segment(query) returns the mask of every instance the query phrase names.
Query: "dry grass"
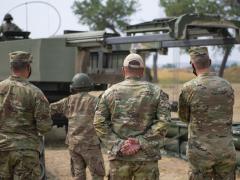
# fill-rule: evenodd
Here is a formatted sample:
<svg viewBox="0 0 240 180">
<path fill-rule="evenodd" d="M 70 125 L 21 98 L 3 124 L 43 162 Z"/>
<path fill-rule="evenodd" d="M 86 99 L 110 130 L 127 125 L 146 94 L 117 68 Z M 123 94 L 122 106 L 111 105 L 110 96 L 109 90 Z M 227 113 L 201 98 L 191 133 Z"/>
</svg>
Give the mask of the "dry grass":
<svg viewBox="0 0 240 180">
<path fill-rule="evenodd" d="M 183 83 L 192 79 L 193 77 L 194 79 L 194 75 L 193 75 L 191 70 L 189 69 L 159 69 L 158 72 L 158 77 L 159 83 L 164 85 L 165 84 L 170 84 Z"/>
<path fill-rule="evenodd" d="M 158 70 L 158 75 L 159 83 L 163 85 L 168 84 L 170 84 L 183 83 L 188 81 L 195 77 L 192 72 L 192 69 L 167 69 L 163 68 Z M 227 68 L 225 69 L 224 78 L 228 80 L 229 82 L 234 83 L 240 83 L 240 79 L 239 77 L 240 71 L 240 67 L 230 67 L 232 68 Z"/>
<path fill-rule="evenodd" d="M 240 77 L 239 79 L 240 75 L 240 67 L 230 67 L 232 68 L 228 68 L 225 70 L 224 77 L 225 78 L 229 81 L 233 83 L 240 83 Z"/>
</svg>

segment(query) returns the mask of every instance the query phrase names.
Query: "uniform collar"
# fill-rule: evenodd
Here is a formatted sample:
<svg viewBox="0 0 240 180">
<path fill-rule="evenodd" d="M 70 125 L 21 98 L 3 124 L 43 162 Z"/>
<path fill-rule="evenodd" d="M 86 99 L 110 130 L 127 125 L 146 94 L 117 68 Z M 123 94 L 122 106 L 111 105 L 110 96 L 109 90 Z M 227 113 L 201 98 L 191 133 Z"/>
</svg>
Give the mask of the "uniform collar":
<svg viewBox="0 0 240 180">
<path fill-rule="evenodd" d="M 12 75 L 8 78 L 11 80 L 19 81 L 23 82 L 27 82 L 27 79 L 23 77 L 20 77 Z"/>
<path fill-rule="evenodd" d="M 207 73 L 203 73 L 198 76 L 199 77 L 213 76 L 214 76 L 218 75 L 214 72 L 205 72 Z"/>
<path fill-rule="evenodd" d="M 128 77 L 124 79 L 127 80 L 133 80 L 140 81 L 141 79 L 141 77 Z"/>
</svg>

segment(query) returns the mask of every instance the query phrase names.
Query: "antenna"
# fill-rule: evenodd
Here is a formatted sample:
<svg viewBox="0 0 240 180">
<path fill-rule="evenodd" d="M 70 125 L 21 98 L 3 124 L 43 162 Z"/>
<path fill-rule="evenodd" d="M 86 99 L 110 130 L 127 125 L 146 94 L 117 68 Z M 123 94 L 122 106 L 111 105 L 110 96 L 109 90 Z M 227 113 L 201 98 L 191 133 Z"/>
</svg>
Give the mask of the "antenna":
<svg viewBox="0 0 240 180">
<path fill-rule="evenodd" d="M 26 31 L 28 31 L 28 6 L 26 2 L 25 6 L 26 10 Z"/>
<path fill-rule="evenodd" d="M 17 8 L 24 6 L 25 6 L 26 10 L 26 30 L 28 30 L 28 5 L 31 4 L 43 4 L 48 6 L 52 8 L 56 13 L 58 17 L 58 25 L 55 31 L 52 35 L 53 36 L 58 32 L 61 26 L 61 16 L 59 12 L 56 7 L 49 3 L 44 1 L 30 1 L 28 2 L 22 3 L 15 6 L 6 12 L 9 13 Z"/>
</svg>

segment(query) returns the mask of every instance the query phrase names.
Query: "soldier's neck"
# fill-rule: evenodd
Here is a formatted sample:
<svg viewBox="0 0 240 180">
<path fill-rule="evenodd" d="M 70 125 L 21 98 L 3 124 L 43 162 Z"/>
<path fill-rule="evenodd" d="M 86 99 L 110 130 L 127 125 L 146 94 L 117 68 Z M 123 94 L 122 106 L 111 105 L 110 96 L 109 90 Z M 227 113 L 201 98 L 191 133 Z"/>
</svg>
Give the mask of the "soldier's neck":
<svg viewBox="0 0 240 180">
<path fill-rule="evenodd" d="M 197 76 L 199 76 L 203 74 L 209 73 L 210 72 L 209 68 L 204 68 L 206 69 L 198 69 L 197 72 Z"/>
<path fill-rule="evenodd" d="M 129 79 L 140 80 L 141 78 L 141 76 L 125 76 L 125 79 Z"/>
<path fill-rule="evenodd" d="M 12 75 L 13 76 L 22 78 L 27 79 L 28 78 L 28 74 L 26 72 L 22 72 L 18 71 L 20 72 L 12 72 L 11 76 Z"/>
</svg>

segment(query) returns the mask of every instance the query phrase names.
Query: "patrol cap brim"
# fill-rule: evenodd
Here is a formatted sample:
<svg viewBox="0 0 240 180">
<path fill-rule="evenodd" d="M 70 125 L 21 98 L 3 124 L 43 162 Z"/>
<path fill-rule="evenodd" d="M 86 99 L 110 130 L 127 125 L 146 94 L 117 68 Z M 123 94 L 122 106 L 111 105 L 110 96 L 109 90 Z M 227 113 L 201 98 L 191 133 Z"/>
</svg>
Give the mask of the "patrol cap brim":
<svg viewBox="0 0 240 180">
<path fill-rule="evenodd" d="M 9 59 L 10 63 L 18 62 L 31 63 L 32 63 L 32 55 L 30 53 L 22 51 L 17 51 L 9 53 Z"/>
</svg>

